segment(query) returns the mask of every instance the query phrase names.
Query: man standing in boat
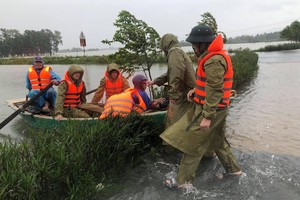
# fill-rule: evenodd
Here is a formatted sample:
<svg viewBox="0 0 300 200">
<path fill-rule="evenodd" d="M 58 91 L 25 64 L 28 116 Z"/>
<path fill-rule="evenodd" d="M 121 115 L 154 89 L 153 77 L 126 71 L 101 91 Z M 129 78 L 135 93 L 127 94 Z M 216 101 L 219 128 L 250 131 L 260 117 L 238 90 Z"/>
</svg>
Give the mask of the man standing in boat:
<svg viewBox="0 0 300 200">
<path fill-rule="evenodd" d="M 115 94 L 119 94 L 123 92 L 130 87 L 128 80 L 124 77 L 122 75 L 117 64 L 113 63 L 112 63 L 107 66 L 107 69 L 105 73 L 105 76 L 101 79 L 100 84 L 98 87 L 98 89 L 95 93 L 93 98 L 92 99 L 91 103 L 95 104 L 95 105 L 99 103 L 102 98 L 104 94 L 105 91 L 106 95 L 106 100 L 111 96 Z"/>
<path fill-rule="evenodd" d="M 36 95 L 43 89 L 48 86 L 51 82 L 55 85 L 58 85 L 61 79 L 58 75 L 54 73 L 51 67 L 49 66 L 44 65 L 44 63 L 43 59 L 39 56 L 35 56 L 33 62 L 33 64 L 29 69 L 26 75 L 26 87 L 29 91 L 28 95 L 30 99 L 31 98 L 32 98 Z M 33 109 L 30 111 L 35 112 L 40 112 L 49 113 L 50 109 L 48 108 L 54 108 L 55 106 L 56 98 L 57 94 L 53 87 L 51 87 L 40 97 L 35 101 L 35 105 Z"/>
<path fill-rule="evenodd" d="M 90 103 L 86 103 L 86 89 L 84 81 L 82 79 L 84 71 L 80 66 L 76 65 L 72 65 L 65 74 L 64 78 L 59 85 L 58 89 L 58 93 L 56 101 L 55 114 L 56 115 L 55 119 L 60 120 L 64 118 L 83 118 L 98 117 L 100 113 L 101 113 L 103 109 L 96 105 Z"/>
</svg>

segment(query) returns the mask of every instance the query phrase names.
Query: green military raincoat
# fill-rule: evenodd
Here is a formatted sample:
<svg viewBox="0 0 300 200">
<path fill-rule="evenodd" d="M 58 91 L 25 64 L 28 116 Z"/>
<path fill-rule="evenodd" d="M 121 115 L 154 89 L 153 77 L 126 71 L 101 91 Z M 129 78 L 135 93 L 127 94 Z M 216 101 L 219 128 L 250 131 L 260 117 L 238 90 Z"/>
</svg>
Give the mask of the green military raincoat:
<svg viewBox="0 0 300 200">
<path fill-rule="evenodd" d="M 167 82 L 169 87 L 168 94 L 168 98 L 171 100 L 168 109 L 167 115 L 166 128 L 176 122 L 187 110 L 191 105 L 191 103 L 187 101 L 187 94 L 190 90 L 194 88 L 195 82 L 195 71 L 193 67 L 193 63 L 187 54 L 180 48 L 179 43 L 176 36 L 172 34 L 165 34 L 161 40 L 161 49 L 165 54 L 167 58 L 168 69 L 166 73 L 159 77 L 154 80 L 155 84 L 159 86 Z"/>
<path fill-rule="evenodd" d="M 98 117 L 100 113 L 101 113 L 103 109 L 99 106 L 88 103 L 86 103 L 86 89 L 85 84 L 82 91 L 80 95 L 80 99 L 82 103 L 78 108 L 68 108 L 64 107 L 65 94 L 68 90 L 68 86 L 66 82 L 62 81 L 58 87 L 58 91 L 56 101 L 55 114 L 56 116 L 60 114 L 64 116 L 64 117 L 79 118 L 88 118 L 92 116 Z M 79 72 L 81 75 L 79 80 L 73 80 L 73 83 L 79 85 L 82 80 L 83 75 L 84 71 L 81 67 L 76 65 L 71 65 L 73 66 L 70 66 L 67 72 L 72 79 L 72 74 Z"/>
<path fill-rule="evenodd" d="M 224 57 L 220 55 L 214 55 L 205 62 L 204 65 L 206 76 L 206 97 L 204 105 L 193 103 L 193 106 L 183 115 L 179 121 L 163 132 L 160 136 L 164 141 L 185 153 L 194 156 L 203 156 L 204 153 L 210 150 L 216 150 L 224 144 L 225 138 L 225 134 L 223 129 L 227 113 L 227 109 L 218 110 L 218 105 L 223 94 L 223 80 L 227 65 Z M 200 130 L 200 123 L 204 117 L 211 120 L 210 130 Z M 200 112 L 201 116 L 192 126 L 187 132 L 186 129 L 189 125 Z M 207 52 L 202 55 L 200 59 L 207 54 Z M 221 50 L 223 46 L 223 42 L 220 48 Z"/>
</svg>

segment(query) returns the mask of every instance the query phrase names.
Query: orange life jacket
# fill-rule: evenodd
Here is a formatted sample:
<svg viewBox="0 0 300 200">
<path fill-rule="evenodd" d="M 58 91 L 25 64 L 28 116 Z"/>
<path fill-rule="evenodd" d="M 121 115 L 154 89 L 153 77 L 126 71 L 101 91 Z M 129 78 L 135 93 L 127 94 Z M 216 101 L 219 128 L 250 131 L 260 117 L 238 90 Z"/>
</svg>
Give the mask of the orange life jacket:
<svg viewBox="0 0 300 200">
<path fill-rule="evenodd" d="M 124 117 L 126 116 L 134 110 L 138 113 L 143 113 L 146 109 L 146 105 L 141 96 L 139 95 L 138 90 L 130 88 L 125 91 L 125 92 L 111 96 L 107 101 L 104 106 L 104 110 L 99 118 L 102 119 L 106 118 L 110 115 L 115 116 L 120 115 L 118 116 Z M 137 96 L 139 103 L 140 104 L 135 104 L 135 103 L 132 96 L 133 94 Z"/>
<path fill-rule="evenodd" d="M 111 96 L 115 94 L 119 94 L 123 92 L 123 86 L 122 75 L 119 70 L 118 72 L 119 72 L 118 76 L 116 80 L 112 81 L 111 80 L 109 77 L 109 73 L 110 72 L 106 71 L 105 76 L 106 81 L 105 85 L 106 95 L 106 99 L 107 99 Z"/>
<path fill-rule="evenodd" d="M 215 55 L 221 55 L 225 58 L 227 65 L 227 70 L 224 75 L 223 94 L 222 98 L 218 104 L 218 108 L 225 108 L 229 106 L 230 102 L 230 98 L 233 80 L 233 68 L 230 57 L 227 51 L 222 49 L 211 51 L 209 51 L 209 50 L 215 48 L 210 46 L 208 50 L 209 53 L 200 60 L 199 63 L 196 76 L 196 84 L 194 97 L 194 101 L 203 105 L 204 105 L 206 94 L 205 90 L 206 82 L 206 76 L 205 72 L 204 67 L 205 62 L 210 58 Z M 219 40 L 223 38 L 219 36 L 215 39 Z M 210 45 L 214 45 L 213 43 Z"/>
<path fill-rule="evenodd" d="M 50 73 L 51 67 L 47 66 L 44 66 L 39 75 L 33 65 L 29 69 L 28 73 L 28 77 L 30 81 L 31 85 L 31 88 L 34 90 L 41 90 L 45 88 L 45 87 L 51 83 L 51 75 Z"/>
<path fill-rule="evenodd" d="M 84 82 L 82 80 L 78 87 L 75 85 L 69 76 L 68 72 L 66 72 L 65 77 L 63 81 L 65 81 L 66 82 L 68 86 L 68 90 L 65 92 L 64 107 L 68 107 L 75 108 L 82 104 L 80 97 L 80 93 L 82 92 L 84 86 Z"/>
</svg>

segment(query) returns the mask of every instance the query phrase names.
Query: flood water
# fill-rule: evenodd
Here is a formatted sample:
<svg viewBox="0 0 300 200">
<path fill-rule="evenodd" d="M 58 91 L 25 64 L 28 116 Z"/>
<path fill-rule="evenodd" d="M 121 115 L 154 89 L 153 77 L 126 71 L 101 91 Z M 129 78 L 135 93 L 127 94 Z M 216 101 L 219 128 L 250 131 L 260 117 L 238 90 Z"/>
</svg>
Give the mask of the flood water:
<svg viewBox="0 0 300 200">
<path fill-rule="evenodd" d="M 112 200 L 121 199 L 135 200 L 184 199 L 194 200 L 199 199 L 241 199 L 249 200 L 266 199 L 279 200 L 283 199 L 292 200 L 300 200 L 300 135 L 298 130 L 300 117 L 300 49 L 290 51 L 259 53 L 259 69 L 257 75 L 252 82 L 246 85 L 238 91 L 238 96 L 232 103 L 227 121 L 226 132 L 228 139 L 244 173 L 240 178 L 227 177 L 220 179 L 216 176 L 224 171 L 217 158 L 202 162 L 197 173 L 193 191 L 189 193 L 168 189 L 162 183 L 166 175 L 176 172 L 181 155 L 174 155 L 170 156 L 160 155 L 146 159 L 144 164 L 134 169 L 127 175 L 120 178 L 120 184 L 124 185 L 119 191 L 98 199 L 108 199 Z M 27 92 L 25 88 L 25 75 L 29 66 L 14 65 L 10 66 L 0 65 L 0 82 L 1 86 L 0 107 L 0 122 L 14 112 L 6 105 L 4 100 L 25 97 Z M 105 70 L 105 65 L 83 65 L 85 72 L 84 79 L 89 90 L 96 88 Z M 25 124 L 20 117 L 17 117 L 0 130 L 1 138 L 10 137 L 16 139 L 21 139 L 26 128 Z M 156 77 L 166 71 L 166 65 L 153 65 L 152 77 Z M 62 77 L 69 66 L 65 65 L 52 65 L 53 70 Z"/>
<path fill-rule="evenodd" d="M 300 123 L 300 71 L 300 50 L 268 53 L 259 53 L 259 70 L 257 76 L 249 86 L 244 87 L 237 99 L 233 102 L 228 119 L 227 128 L 228 135 L 231 135 L 232 142 L 240 149 L 246 148 L 252 151 L 266 151 L 272 153 L 295 156 L 300 158 L 300 135 L 298 130 Z"/>
</svg>

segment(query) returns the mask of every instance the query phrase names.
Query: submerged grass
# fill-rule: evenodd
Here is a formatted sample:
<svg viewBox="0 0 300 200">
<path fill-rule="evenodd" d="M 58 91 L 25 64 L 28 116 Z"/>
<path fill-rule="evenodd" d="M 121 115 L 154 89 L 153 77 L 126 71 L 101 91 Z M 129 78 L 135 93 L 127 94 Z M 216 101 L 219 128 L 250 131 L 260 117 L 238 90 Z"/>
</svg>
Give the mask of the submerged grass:
<svg viewBox="0 0 300 200">
<path fill-rule="evenodd" d="M 294 42 L 296 43 L 288 43 L 276 45 L 268 45 L 264 47 L 257 50 L 255 51 L 261 52 L 278 51 L 289 50 L 300 49 L 300 43 L 298 42 Z"/>
<path fill-rule="evenodd" d="M 0 199 L 83 199 L 92 198 L 97 192 L 96 186 L 100 183 L 106 185 L 120 175 L 124 174 L 126 170 L 134 166 L 140 162 L 143 155 L 150 151 L 152 147 L 159 143 L 158 134 L 161 131 L 152 126 L 152 122 L 137 115 L 132 115 L 126 118 L 112 118 L 102 121 L 90 121 L 79 123 L 71 121 L 65 126 L 57 130 L 41 131 L 32 130 L 32 136 L 18 144 L 8 141 L 0 145 Z"/>
</svg>

